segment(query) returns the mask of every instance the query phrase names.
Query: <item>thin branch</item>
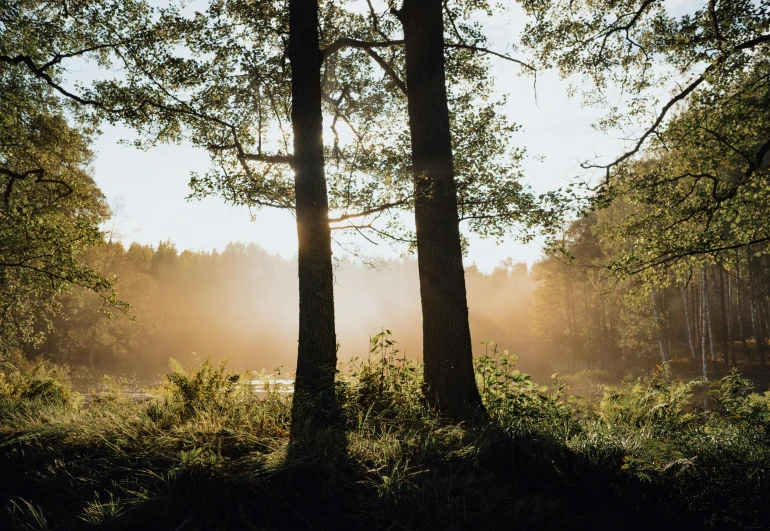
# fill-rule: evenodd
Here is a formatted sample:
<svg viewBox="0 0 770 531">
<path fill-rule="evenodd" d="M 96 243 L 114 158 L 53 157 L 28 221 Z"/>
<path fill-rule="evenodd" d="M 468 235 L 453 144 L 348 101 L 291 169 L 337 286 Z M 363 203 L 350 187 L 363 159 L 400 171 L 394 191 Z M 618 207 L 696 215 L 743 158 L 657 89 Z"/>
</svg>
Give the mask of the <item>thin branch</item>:
<svg viewBox="0 0 770 531">
<path fill-rule="evenodd" d="M 610 169 L 620 164 L 640 151 L 642 146 L 649 136 L 656 132 L 668 113 L 675 104 L 683 100 L 693 92 L 697 87 L 703 83 L 710 72 L 717 66 L 722 64 L 732 53 L 752 48 L 762 43 L 770 42 L 770 34 L 766 35 L 762 35 L 758 37 L 737 45 L 716 60 L 705 69 L 703 73 L 666 104 L 658 115 L 656 121 L 645 132 L 639 139 L 633 148 L 614 160 L 614 161 L 606 165 L 580 164 L 585 169 L 606 169 L 605 185 L 609 183 Z"/>
<path fill-rule="evenodd" d="M 345 214 L 338 217 L 329 219 L 329 223 L 336 223 L 359 217 L 364 217 L 375 213 L 379 213 L 389 209 L 407 204 L 409 200 L 407 199 L 403 199 L 398 201 L 384 204 L 360 212 L 349 214 Z"/>
<path fill-rule="evenodd" d="M 13 187 L 16 181 L 23 180 L 32 175 L 37 175 L 41 176 L 45 174 L 43 169 L 35 169 L 26 171 L 22 173 L 18 173 L 8 169 L 0 167 L 0 175 L 6 175 L 10 177 L 4 193 L 4 200 L 6 204 L 8 203 Z"/>
<path fill-rule="evenodd" d="M 647 129 L 637 142 L 633 149 L 624 154 L 611 163 L 606 165 L 595 165 L 582 163 L 581 165 L 584 169 L 595 168 L 607 170 L 605 183 L 609 183 L 609 172 L 610 168 L 617 166 L 634 155 L 639 152 L 642 146 L 649 136 L 653 134 L 664 119 L 671 108 L 678 102 L 683 100 L 699 86 L 705 79 L 706 74 L 714 67 L 711 64 L 703 73 L 666 104 L 651 127 Z"/>
<path fill-rule="evenodd" d="M 7 62 L 13 64 L 25 64 L 32 73 L 37 77 L 45 81 L 50 86 L 63 95 L 83 105 L 101 106 L 100 102 L 83 98 L 66 90 L 54 81 L 49 74 L 35 64 L 31 57 L 22 55 L 11 57 L 0 54 L 0 61 Z"/>
<path fill-rule="evenodd" d="M 240 148 L 238 144 L 228 144 L 224 145 L 210 144 L 206 147 L 213 151 L 234 150 L 238 151 L 237 157 L 238 159 L 269 163 L 272 164 L 292 164 L 292 156 L 288 155 L 274 155 L 257 153 L 255 154 L 243 152 Z"/>
<path fill-rule="evenodd" d="M 532 65 L 504 54 L 485 48 L 462 43 L 446 43 L 443 45 L 447 48 L 465 49 L 494 56 L 520 65 L 528 69 L 533 72 L 537 72 L 537 69 Z"/>
<path fill-rule="evenodd" d="M 343 37 L 331 43 L 331 44 L 321 51 L 321 61 L 325 60 L 330 56 L 344 48 L 357 48 L 361 49 L 384 48 L 404 45 L 405 40 L 371 41 L 363 41 L 351 38 Z"/>
<path fill-rule="evenodd" d="M 765 34 L 745 42 L 736 46 L 735 46 L 734 50 L 738 51 L 752 48 L 761 43 L 770 42 L 770 34 Z"/>
<path fill-rule="evenodd" d="M 386 62 L 382 57 L 373 50 L 369 48 L 365 48 L 366 53 L 375 60 L 386 73 L 405 96 L 408 96 L 407 86 L 405 82 L 401 79 L 391 65 Z"/>
</svg>

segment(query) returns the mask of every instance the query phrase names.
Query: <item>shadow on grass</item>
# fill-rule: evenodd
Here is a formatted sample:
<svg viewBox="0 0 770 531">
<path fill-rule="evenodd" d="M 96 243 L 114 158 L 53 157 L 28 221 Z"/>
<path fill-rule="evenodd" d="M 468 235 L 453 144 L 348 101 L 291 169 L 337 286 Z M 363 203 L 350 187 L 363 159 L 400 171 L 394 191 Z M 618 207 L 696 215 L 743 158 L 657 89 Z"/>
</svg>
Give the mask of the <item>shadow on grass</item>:
<svg viewBox="0 0 770 531">
<path fill-rule="evenodd" d="M 490 417 L 462 425 L 441 419 L 423 403 L 419 373 L 410 365 L 363 365 L 353 379 L 337 382 L 341 415 L 335 429 L 313 430 L 314 436 L 290 450 L 288 443 L 292 410 L 290 397 L 273 392 L 260 399 L 223 368 L 203 362 L 195 372 L 176 368 L 167 387 L 150 401 L 138 403 L 118 394 L 85 407 L 55 401 L 0 398 L 0 529 L 294 530 L 393 529 L 485 530 L 515 528 L 521 530 L 770 529 L 767 501 L 770 490 L 770 396 L 754 393 L 751 384 L 734 373 L 719 382 L 670 382 L 662 373 L 611 388 L 598 403 L 565 402 L 558 394 L 550 395 L 509 367 L 483 385 Z M 713 411 L 693 408 L 694 390 L 709 390 Z"/>
<path fill-rule="evenodd" d="M 687 530 L 697 528 L 658 507 L 651 511 L 642 484 L 625 484 L 625 498 L 617 495 L 618 476 L 593 470 L 564 447 L 530 437 L 511 437 L 492 421 L 459 430 L 455 425 L 439 429 L 452 430 L 460 438 L 447 446 L 425 444 L 419 462 L 395 462 L 387 469 L 373 470 L 370 463 L 357 452 L 329 451 L 334 437 L 344 435 L 346 443 L 355 434 L 338 432 L 329 435 L 319 452 L 286 458 L 286 441 L 275 440 L 270 448 L 230 447 L 222 433 L 200 441 L 200 448 L 221 448 L 220 454 L 203 451 L 182 454 L 182 458 L 165 459 L 163 454 L 116 453 L 115 448 L 78 448 L 48 439 L 48 452 L 31 452 L 24 441 L 4 442 L 1 461 L 5 479 L 0 491 L 14 529 L 145 529 L 152 530 L 253 529 L 257 530 L 342 529 L 425 529 L 470 530 L 512 528 L 521 529 L 644 529 L 686 523 Z"/>
</svg>

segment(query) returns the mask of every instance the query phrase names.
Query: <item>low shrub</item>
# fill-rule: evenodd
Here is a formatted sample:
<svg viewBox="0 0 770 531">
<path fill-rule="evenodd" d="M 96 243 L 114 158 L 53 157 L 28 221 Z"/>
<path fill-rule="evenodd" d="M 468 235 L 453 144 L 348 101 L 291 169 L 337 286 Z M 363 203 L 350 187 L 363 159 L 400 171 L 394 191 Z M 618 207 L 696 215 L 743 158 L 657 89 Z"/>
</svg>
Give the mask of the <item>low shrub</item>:
<svg viewBox="0 0 770 531">
<path fill-rule="evenodd" d="M 0 359 L 0 397 L 7 406 L 20 401 L 35 402 L 56 405 L 68 405 L 72 403 L 74 396 L 65 371 L 59 367 L 41 360 L 34 362 L 27 361 L 20 353 L 12 353 Z"/>
<path fill-rule="evenodd" d="M 490 418 L 473 423 L 453 423 L 441 418 L 421 397 L 422 366 L 400 356 L 387 330 L 373 339 L 368 360 L 355 360 L 341 371 L 337 389 L 344 416 L 341 435 L 318 439 L 317 456 L 292 457 L 287 451 L 291 404 L 290 394 L 269 390 L 259 396 L 244 378 L 204 359 L 188 370 L 174 363 L 166 385 L 145 402 L 119 396 L 80 408 L 43 409 L 0 425 L 0 465 L 5 473 L 0 493 L 15 528 L 80 529 L 102 528 L 191 529 L 405 528 L 410 529 L 586 529 L 671 527 L 702 528 L 770 527 L 766 504 L 770 488 L 770 395 L 755 393 L 750 383 L 735 372 L 718 381 L 671 381 L 667 366 L 650 375 L 605 388 L 595 400 L 567 397 L 559 380 L 541 387 L 515 368 L 516 357 L 492 349 L 475 361 L 476 376 Z M 18 404 L 30 401 L 14 391 Z M 323 445 L 338 445 L 334 453 Z"/>
</svg>

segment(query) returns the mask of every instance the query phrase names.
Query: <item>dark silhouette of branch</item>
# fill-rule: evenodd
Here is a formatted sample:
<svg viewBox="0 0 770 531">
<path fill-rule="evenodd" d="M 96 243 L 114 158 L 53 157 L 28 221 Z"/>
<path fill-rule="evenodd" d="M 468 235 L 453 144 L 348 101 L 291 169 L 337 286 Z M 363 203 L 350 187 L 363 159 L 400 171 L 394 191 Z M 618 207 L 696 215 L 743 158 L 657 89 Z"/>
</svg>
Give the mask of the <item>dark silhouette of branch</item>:
<svg viewBox="0 0 770 531">
<path fill-rule="evenodd" d="M 19 55 L 12 57 L 0 55 L 0 61 L 15 64 L 22 64 L 26 65 L 32 74 L 44 81 L 55 90 L 61 94 L 83 105 L 88 105 L 101 106 L 100 102 L 84 98 L 70 92 L 54 81 L 50 75 L 43 69 L 34 63 L 31 57 L 23 55 Z"/>
<path fill-rule="evenodd" d="M 329 219 L 329 223 L 336 223 L 359 217 L 364 217 L 373 214 L 382 212 L 386 210 L 407 204 L 409 200 L 407 199 L 403 199 L 398 201 L 383 204 L 363 211 L 350 214 L 345 214 L 338 217 Z"/>
<path fill-rule="evenodd" d="M 365 52 L 377 62 L 378 64 L 386 73 L 405 96 L 408 94 L 406 83 L 400 78 L 394 68 L 378 54 L 373 50 L 369 48 L 365 48 Z"/>
<path fill-rule="evenodd" d="M 687 97 L 699 86 L 704 82 L 713 69 L 719 66 L 733 53 L 752 48 L 758 45 L 766 42 L 770 42 L 770 35 L 762 35 L 758 37 L 737 45 L 719 57 L 705 69 L 703 73 L 675 96 L 666 104 L 658 115 L 655 121 L 644 133 L 639 139 L 632 149 L 626 152 L 612 162 L 606 165 L 580 164 L 585 169 L 605 169 L 606 173 L 604 185 L 609 184 L 610 169 L 619 165 L 626 160 L 638 153 L 649 136 L 657 132 L 658 128 L 661 124 L 673 106 Z"/>
<path fill-rule="evenodd" d="M 462 43 L 444 43 L 446 48 L 464 49 L 494 56 L 520 65 L 533 72 L 537 72 L 537 69 L 533 66 L 527 63 L 509 56 L 505 54 L 493 51 L 486 48 L 476 46 Z"/>
<path fill-rule="evenodd" d="M 404 40 L 372 41 L 364 41 L 345 37 L 336 40 L 324 49 L 321 52 L 321 62 L 333 54 L 344 48 L 359 48 L 363 49 L 382 48 L 404 45 Z"/>
<path fill-rule="evenodd" d="M 22 173 L 18 173 L 8 169 L 0 167 L 0 175 L 5 175 L 10 177 L 5 189 L 4 196 L 5 203 L 8 203 L 13 187 L 16 181 L 23 180 L 32 175 L 36 175 L 40 176 L 44 175 L 44 169 L 35 169 L 26 171 Z"/>
<path fill-rule="evenodd" d="M 210 150 L 215 151 L 234 150 L 238 151 L 237 158 L 245 160 L 275 164 L 292 164 L 292 157 L 289 155 L 274 155 L 257 153 L 255 154 L 243 152 L 241 148 L 240 150 L 238 144 L 219 145 L 215 144 L 210 144 L 206 147 Z"/>
</svg>

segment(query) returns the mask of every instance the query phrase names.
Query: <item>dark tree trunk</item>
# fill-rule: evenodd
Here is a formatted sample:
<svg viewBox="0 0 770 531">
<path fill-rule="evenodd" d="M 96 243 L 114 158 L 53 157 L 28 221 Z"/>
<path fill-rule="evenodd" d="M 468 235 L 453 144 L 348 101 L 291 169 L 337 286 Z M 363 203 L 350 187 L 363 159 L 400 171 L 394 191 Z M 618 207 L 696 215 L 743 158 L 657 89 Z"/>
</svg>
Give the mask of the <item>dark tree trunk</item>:
<svg viewBox="0 0 770 531">
<path fill-rule="evenodd" d="M 291 434 L 292 439 L 336 423 L 337 412 L 334 394 L 334 382 L 336 366 L 336 339 L 335 335 L 331 238 L 328 220 L 328 202 L 324 167 L 320 73 L 320 55 L 318 37 L 318 0 L 290 0 L 290 46 L 289 55 L 292 71 L 293 169 L 295 173 L 295 187 L 298 242 L 299 308 L 299 336 L 297 365 Z"/>
<path fill-rule="evenodd" d="M 430 403 L 439 407 L 443 414 L 450 416 L 462 416 L 467 412 L 483 410 L 474 375 L 458 214 L 444 65 L 443 14 L 441 0 L 406 0 L 398 15 L 404 28 L 409 117 L 411 133 L 412 158 L 416 197 L 415 217 L 423 324 L 423 353 L 425 368 L 426 395 Z"/>
<path fill-rule="evenodd" d="M 701 349 L 702 371 L 703 377 L 707 379 L 708 377 L 707 346 L 707 285 L 706 272 L 705 267 L 702 268 L 701 289 L 701 318 L 702 322 L 701 333 Z"/>
<path fill-rule="evenodd" d="M 725 290 L 724 273 L 720 262 L 719 267 L 720 289 L 720 297 L 722 320 L 722 333 L 723 353 L 725 365 L 725 373 L 729 370 L 728 336 L 728 325 L 727 312 L 725 298 Z"/>
<path fill-rule="evenodd" d="M 738 263 L 736 269 L 736 275 L 738 279 L 737 290 L 737 296 L 736 311 L 740 337 L 745 358 L 750 365 L 751 359 L 746 339 L 745 329 L 743 323 L 743 308 L 744 304 L 743 290 L 742 286 L 743 282 L 740 275 L 740 263 Z"/>
<path fill-rule="evenodd" d="M 759 306 L 755 293 L 757 288 L 754 284 L 754 276 L 755 272 L 752 269 L 755 262 L 752 258 L 750 249 L 746 247 L 747 259 L 747 276 L 749 292 L 749 302 L 750 306 L 752 323 L 753 327 L 760 367 L 765 368 L 764 336 Z"/>
<path fill-rule="evenodd" d="M 707 329 L 704 329 L 704 335 L 707 331 L 709 341 L 710 355 L 712 363 L 712 371 L 717 372 L 716 356 L 714 346 L 715 341 L 713 331 L 713 325 L 711 313 L 710 300 L 708 290 L 708 284 L 707 280 L 704 280 L 705 284 L 704 299 L 704 308 L 706 313 L 704 322 L 707 326 Z M 707 269 L 704 267 L 703 271 L 704 279 L 707 279 Z"/>
<path fill-rule="evenodd" d="M 683 302 L 684 306 L 686 334 L 691 355 L 691 368 L 695 371 L 697 360 L 693 337 L 688 301 L 688 295 L 686 289 L 687 284 L 683 281 L 682 288 Z"/>
<path fill-rule="evenodd" d="M 729 349 L 729 353 L 732 359 L 732 367 L 738 366 L 737 365 L 733 333 L 732 314 L 732 283 L 729 273 L 726 276 L 727 300 L 726 310 L 727 308 L 727 332 Z"/>
<path fill-rule="evenodd" d="M 654 319 L 654 324 L 658 341 L 661 357 L 661 364 L 665 364 L 668 360 L 667 355 L 660 316 L 658 310 L 654 289 L 651 288 L 650 295 Z"/>
<path fill-rule="evenodd" d="M 766 303 L 764 295 L 761 300 L 760 305 L 762 308 L 762 312 L 764 315 L 765 320 L 762 324 L 762 327 L 765 332 L 765 335 L 767 335 L 767 331 L 770 326 L 770 312 L 768 312 Z"/>
</svg>

